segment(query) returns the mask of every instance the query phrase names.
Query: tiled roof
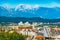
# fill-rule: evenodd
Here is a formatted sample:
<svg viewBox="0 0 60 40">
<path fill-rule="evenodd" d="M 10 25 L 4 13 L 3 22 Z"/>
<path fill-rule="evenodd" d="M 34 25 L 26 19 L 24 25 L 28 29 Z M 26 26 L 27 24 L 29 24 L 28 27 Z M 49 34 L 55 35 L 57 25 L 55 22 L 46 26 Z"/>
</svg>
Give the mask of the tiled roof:
<svg viewBox="0 0 60 40">
<path fill-rule="evenodd" d="M 37 39 L 42 38 L 44 38 L 44 36 L 36 36 L 35 38 Z"/>
</svg>

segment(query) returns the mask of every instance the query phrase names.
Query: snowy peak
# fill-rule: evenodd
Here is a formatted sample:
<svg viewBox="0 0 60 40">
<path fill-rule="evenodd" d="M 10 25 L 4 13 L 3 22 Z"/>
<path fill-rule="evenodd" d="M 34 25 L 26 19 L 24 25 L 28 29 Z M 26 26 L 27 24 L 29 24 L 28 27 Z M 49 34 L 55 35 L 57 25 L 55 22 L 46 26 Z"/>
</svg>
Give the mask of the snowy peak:
<svg viewBox="0 0 60 40">
<path fill-rule="evenodd" d="M 41 6 L 37 5 L 32 5 L 24 4 L 20 4 L 16 6 L 15 11 L 19 9 L 20 10 L 26 10 L 27 9 L 28 10 L 37 9 Z"/>
</svg>

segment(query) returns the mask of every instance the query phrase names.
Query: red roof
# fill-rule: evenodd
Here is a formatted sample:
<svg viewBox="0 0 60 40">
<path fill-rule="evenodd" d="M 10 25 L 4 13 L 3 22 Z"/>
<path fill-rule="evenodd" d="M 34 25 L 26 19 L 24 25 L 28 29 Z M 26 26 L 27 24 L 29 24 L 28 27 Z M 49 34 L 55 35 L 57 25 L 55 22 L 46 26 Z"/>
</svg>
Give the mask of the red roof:
<svg viewBox="0 0 60 40">
<path fill-rule="evenodd" d="M 44 36 L 36 36 L 35 38 L 37 39 L 42 38 L 44 38 Z"/>
<path fill-rule="evenodd" d="M 31 29 L 33 28 L 29 28 L 24 27 L 24 28 L 21 29 Z"/>
</svg>

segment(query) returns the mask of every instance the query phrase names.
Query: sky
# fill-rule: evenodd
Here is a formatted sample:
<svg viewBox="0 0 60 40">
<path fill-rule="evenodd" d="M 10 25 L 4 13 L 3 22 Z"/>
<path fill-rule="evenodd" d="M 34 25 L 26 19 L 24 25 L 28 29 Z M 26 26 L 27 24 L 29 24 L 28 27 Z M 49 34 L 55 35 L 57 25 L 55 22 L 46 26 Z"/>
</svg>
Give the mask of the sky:
<svg viewBox="0 0 60 40">
<path fill-rule="evenodd" d="M 55 6 L 60 7 L 60 0 L 0 0 L 0 6 L 3 5 L 9 5 L 11 7 L 15 7 L 19 4 L 28 4 L 33 5 L 37 4 L 41 6 L 48 7 L 57 7 Z"/>
</svg>

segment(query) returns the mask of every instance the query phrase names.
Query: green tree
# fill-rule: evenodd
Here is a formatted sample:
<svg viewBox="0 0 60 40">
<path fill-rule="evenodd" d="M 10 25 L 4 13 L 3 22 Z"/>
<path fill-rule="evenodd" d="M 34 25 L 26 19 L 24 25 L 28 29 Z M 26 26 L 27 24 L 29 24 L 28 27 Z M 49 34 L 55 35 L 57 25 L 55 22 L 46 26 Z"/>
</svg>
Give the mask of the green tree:
<svg viewBox="0 0 60 40">
<path fill-rule="evenodd" d="M 19 34 L 15 32 L 14 33 L 4 32 L 2 31 L 0 34 L 0 40 L 25 40 L 26 38 L 27 37 L 21 34 Z"/>
</svg>

